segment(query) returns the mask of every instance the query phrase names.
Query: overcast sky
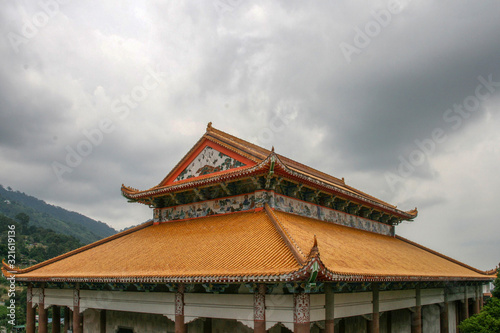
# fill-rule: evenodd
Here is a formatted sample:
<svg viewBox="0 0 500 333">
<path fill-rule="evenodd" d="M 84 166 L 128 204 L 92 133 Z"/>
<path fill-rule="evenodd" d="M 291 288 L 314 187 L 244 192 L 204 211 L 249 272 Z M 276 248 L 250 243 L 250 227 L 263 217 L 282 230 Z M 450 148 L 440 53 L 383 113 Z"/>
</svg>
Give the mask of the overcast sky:
<svg viewBox="0 0 500 333">
<path fill-rule="evenodd" d="M 500 260 L 500 225 L 497 214 L 500 184 L 500 19 L 500 5 L 494 0 L 475 1 L 455 0 L 429 1 L 268 1 L 222 0 L 157 2 L 53 0 L 6 0 L 0 10 L 2 38 L 0 44 L 0 183 L 70 210 L 74 210 L 119 229 L 151 219 L 153 213 L 144 205 L 127 203 L 120 193 L 121 183 L 144 190 L 158 184 L 204 133 L 209 120 L 219 129 L 268 148 L 274 145 L 276 152 L 338 177 L 345 177 L 347 183 L 404 209 L 419 208 L 419 217 L 396 228 L 398 234 L 483 270 L 494 268 Z"/>
</svg>

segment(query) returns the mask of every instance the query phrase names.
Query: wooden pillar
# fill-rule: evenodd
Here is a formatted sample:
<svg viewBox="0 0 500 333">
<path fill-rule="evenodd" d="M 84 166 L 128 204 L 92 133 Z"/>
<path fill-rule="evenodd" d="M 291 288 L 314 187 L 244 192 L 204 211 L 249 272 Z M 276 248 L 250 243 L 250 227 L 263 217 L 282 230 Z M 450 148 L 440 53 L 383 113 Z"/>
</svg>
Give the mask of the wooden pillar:
<svg viewBox="0 0 500 333">
<path fill-rule="evenodd" d="M 61 307 L 53 305 L 55 306 L 52 306 L 52 333 L 60 333 L 60 308 Z"/>
<path fill-rule="evenodd" d="M 33 308 L 32 299 L 32 286 L 30 283 L 27 290 L 27 299 L 26 320 L 26 332 L 29 333 L 35 333 L 35 308 Z"/>
<path fill-rule="evenodd" d="M 212 318 L 205 318 L 205 320 L 203 326 L 203 333 L 212 333 Z"/>
<path fill-rule="evenodd" d="M 38 323 L 39 325 L 38 332 L 41 333 L 48 333 L 48 311 L 45 307 L 44 300 L 44 289 L 42 288 L 40 289 L 39 300 L 39 307 L 38 305 L 39 317 Z"/>
<path fill-rule="evenodd" d="M 80 303 L 79 290 L 74 288 L 73 293 L 73 333 L 83 333 L 83 317 L 80 313 Z"/>
<path fill-rule="evenodd" d="M 467 291 L 467 286 L 465 286 L 464 289 L 464 299 L 462 305 L 462 310 L 461 312 L 462 316 L 461 321 L 465 320 L 465 319 L 469 318 L 469 307 Z"/>
<path fill-rule="evenodd" d="M 480 303 L 479 290 L 478 286 L 475 286 L 475 291 L 474 308 L 473 306 L 474 311 L 473 312 L 474 314 L 478 314 L 480 311 Z"/>
<path fill-rule="evenodd" d="M 483 289 L 483 285 L 480 285 L 479 288 L 479 310 L 480 312 L 483 308 L 484 304 L 484 300 L 483 296 L 484 298 Z"/>
<path fill-rule="evenodd" d="M 422 333 L 422 315 L 421 300 L 421 296 L 420 287 L 418 284 L 416 287 L 416 305 L 414 310 L 412 313 L 411 333 Z"/>
<path fill-rule="evenodd" d="M 345 318 L 342 318 L 339 322 L 339 333 L 345 333 L 346 330 L 345 325 Z"/>
<path fill-rule="evenodd" d="M 64 310 L 64 331 L 62 332 L 66 333 L 69 330 L 70 326 L 70 311 L 69 307 L 65 307 Z"/>
<path fill-rule="evenodd" d="M 257 292 L 254 293 L 254 333 L 266 333 L 266 325 L 265 306 L 265 302 L 266 284 L 259 284 Z"/>
<path fill-rule="evenodd" d="M 440 305 L 440 332 L 443 333 L 449 333 L 449 304 L 445 296 L 445 301 L 441 307 Z"/>
<path fill-rule="evenodd" d="M 183 284 L 179 284 L 178 287 L 177 291 L 175 295 L 175 333 L 186 333 L 186 325 L 184 321 L 184 295 L 185 285 Z"/>
<path fill-rule="evenodd" d="M 392 311 L 388 311 L 386 312 L 387 314 L 387 333 L 392 333 Z"/>
<path fill-rule="evenodd" d="M 379 290 L 378 283 L 373 283 L 372 288 L 372 312 L 371 329 L 371 333 L 379 333 L 380 325 L 379 301 Z"/>
<path fill-rule="evenodd" d="M 334 309 L 335 304 L 334 299 L 334 294 L 333 289 L 331 285 L 327 283 L 325 286 L 325 328 L 324 332 L 327 333 L 334 333 L 335 320 Z"/>
<path fill-rule="evenodd" d="M 299 293 L 294 293 L 294 333 L 310 333 L 310 294 L 301 292 Z"/>
<path fill-rule="evenodd" d="M 440 332 L 443 333 L 449 333 L 449 311 L 448 292 L 446 288 L 444 290 L 444 302 L 442 306 L 440 306 Z"/>
<path fill-rule="evenodd" d="M 100 311 L 100 332 L 98 333 L 106 333 L 106 309 L 105 311 L 104 309 Z"/>
</svg>

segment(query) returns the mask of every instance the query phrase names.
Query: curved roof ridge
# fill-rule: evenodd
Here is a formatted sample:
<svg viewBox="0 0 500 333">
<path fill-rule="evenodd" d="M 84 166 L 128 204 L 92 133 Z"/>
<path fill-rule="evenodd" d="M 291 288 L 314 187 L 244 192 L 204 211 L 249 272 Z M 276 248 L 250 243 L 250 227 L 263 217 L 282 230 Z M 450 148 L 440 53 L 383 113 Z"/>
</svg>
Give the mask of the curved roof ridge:
<svg viewBox="0 0 500 333">
<path fill-rule="evenodd" d="M 299 264 L 304 265 L 307 261 L 303 258 L 308 258 L 301 249 L 297 243 L 291 236 L 284 226 L 281 223 L 278 218 L 273 212 L 273 211 L 266 202 L 264 206 L 265 211 L 268 216 L 273 223 L 278 232 L 285 242 Z"/>
<path fill-rule="evenodd" d="M 411 218 L 417 217 L 411 213 L 406 212 L 399 209 L 395 206 L 387 203 L 363 192 L 346 185 L 333 184 L 324 179 L 314 178 L 311 182 L 334 190 L 340 192 L 344 191 L 343 195 L 348 195 L 355 198 L 357 200 L 368 202 L 372 204 L 377 205 L 386 210 L 391 210 L 391 209 L 400 214 L 406 214 L 412 216 Z M 276 157 L 281 167 L 285 169 L 287 173 L 298 175 L 302 177 L 306 177 L 313 178 L 309 175 L 308 175 L 301 171 L 289 166 L 282 160 L 278 154 L 272 152 L 270 156 L 272 155 Z M 415 210 L 410 212 L 417 211 Z"/>
<path fill-rule="evenodd" d="M 230 134 L 220 130 L 212 127 L 210 122 L 209 124 L 211 125 L 207 127 L 207 133 L 205 134 L 212 134 L 216 136 L 224 138 L 233 142 L 237 144 L 253 150 L 257 153 L 262 155 L 261 159 L 266 157 L 271 151 L 267 149 L 252 143 L 246 140 L 244 140 Z"/>
</svg>

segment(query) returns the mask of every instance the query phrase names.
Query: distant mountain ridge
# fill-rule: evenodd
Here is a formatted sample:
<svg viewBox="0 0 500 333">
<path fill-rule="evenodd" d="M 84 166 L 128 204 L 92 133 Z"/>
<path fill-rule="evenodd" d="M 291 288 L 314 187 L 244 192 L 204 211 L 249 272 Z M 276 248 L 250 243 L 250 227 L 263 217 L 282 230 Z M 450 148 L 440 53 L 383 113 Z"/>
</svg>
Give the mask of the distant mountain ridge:
<svg viewBox="0 0 500 333">
<path fill-rule="evenodd" d="M 85 244 L 90 243 L 117 233 L 117 231 L 103 222 L 94 220 L 76 212 L 69 211 L 60 207 L 48 204 L 42 200 L 18 191 L 13 190 L 9 187 L 5 188 L 0 183 L 0 212 L 6 216 L 14 219 L 18 213 L 26 213 L 30 218 L 30 224 L 53 230 L 57 232 L 75 237 Z"/>
</svg>

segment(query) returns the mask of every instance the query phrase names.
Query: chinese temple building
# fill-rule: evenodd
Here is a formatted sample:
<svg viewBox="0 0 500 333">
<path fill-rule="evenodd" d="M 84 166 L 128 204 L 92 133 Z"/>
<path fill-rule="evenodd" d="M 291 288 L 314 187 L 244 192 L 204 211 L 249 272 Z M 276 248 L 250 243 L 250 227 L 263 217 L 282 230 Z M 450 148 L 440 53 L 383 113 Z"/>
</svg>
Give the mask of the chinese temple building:
<svg viewBox="0 0 500 333">
<path fill-rule="evenodd" d="M 64 333 L 70 328 L 75 332 L 188 332 L 192 333 L 259 332 L 329 332 L 354 333 L 457 332 L 457 322 L 480 310 L 484 286 L 495 278 L 494 271 L 484 272 L 396 235 L 395 227 L 403 221 L 411 221 L 417 217 L 417 209 L 405 211 L 354 188 L 339 179 L 216 129 L 209 123 L 205 134 L 158 185 L 146 190 L 122 186 L 122 193 L 129 201 L 147 205 L 152 208 L 152 220 L 141 225 L 28 268 L 20 269 L 3 263 L 2 273 L 27 286 L 27 333 L 35 333 L 35 315 L 38 310 L 38 332 L 48 332 L 47 310 L 52 306 L 54 313 L 52 333 L 59 333 L 60 306 L 65 309 Z"/>
</svg>

